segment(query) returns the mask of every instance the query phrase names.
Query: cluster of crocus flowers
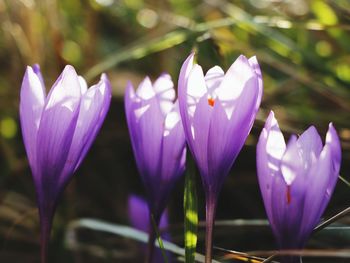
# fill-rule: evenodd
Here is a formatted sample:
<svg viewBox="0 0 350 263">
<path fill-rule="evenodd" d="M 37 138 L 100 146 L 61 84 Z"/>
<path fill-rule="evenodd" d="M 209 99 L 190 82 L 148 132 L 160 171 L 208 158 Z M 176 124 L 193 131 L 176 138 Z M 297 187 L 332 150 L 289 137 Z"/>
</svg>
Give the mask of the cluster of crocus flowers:
<svg viewBox="0 0 350 263">
<path fill-rule="evenodd" d="M 255 57 L 248 59 L 242 55 L 233 63 L 226 73 L 218 66 L 214 66 L 204 75 L 201 66 L 193 64 L 194 52 L 184 62 L 180 72 L 178 87 L 180 110 L 187 142 L 193 156 L 196 162 L 200 172 L 206 196 L 206 262 L 211 262 L 212 238 L 212 232 L 216 206 L 218 196 L 225 178 L 242 147 L 251 129 L 262 98 L 263 86 L 261 73 L 259 65 Z"/>
<path fill-rule="evenodd" d="M 257 148 L 257 170 L 260 187 L 267 215 L 274 234 L 280 249 L 302 249 L 314 228 L 319 222 L 333 192 L 339 173 L 341 158 L 341 147 L 337 133 L 331 123 L 326 136 L 326 141 L 324 147 L 316 129 L 312 126 L 298 137 L 292 135 L 287 145 L 272 111 L 266 121 L 265 126 L 260 136 Z M 283 257 L 284 262 L 300 262 L 300 257 Z"/>
<path fill-rule="evenodd" d="M 176 182 L 184 172 L 186 156 L 185 138 L 180 117 L 178 102 L 174 102 L 175 98 L 175 92 L 173 83 L 169 74 L 162 74 L 153 84 L 147 76 L 135 91 L 131 83 L 128 84 L 125 94 L 125 110 L 132 146 L 138 169 L 147 192 L 148 203 L 152 218 L 150 220 L 150 224 L 154 220 L 155 224 L 158 226 L 162 214 L 166 206 L 170 194 Z M 148 262 L 152 260 L 153 247 L 155 239 L 155 232 L 153 226 L 150 227 Z"/>
<path fill-rule="evenodd" d="M 100 82 L 88 89 L 85 80 L 77 74 L 72 66 L 66 66 L 47 95 L 43 79 L 38 64 L 31 67 L 27 67 L 22 84 L 20 96 L 20 118 L 23 138 L 36 189 L 41 229 L 41 258 L 43 263 L 47 261 L 47 251 L 53 217 L 58 200 L 65 187 L 87 153 L 103 122 L 110 105 L 111 95 L 111 87 L 106 75 L 102 74 Z"/>
</svg>

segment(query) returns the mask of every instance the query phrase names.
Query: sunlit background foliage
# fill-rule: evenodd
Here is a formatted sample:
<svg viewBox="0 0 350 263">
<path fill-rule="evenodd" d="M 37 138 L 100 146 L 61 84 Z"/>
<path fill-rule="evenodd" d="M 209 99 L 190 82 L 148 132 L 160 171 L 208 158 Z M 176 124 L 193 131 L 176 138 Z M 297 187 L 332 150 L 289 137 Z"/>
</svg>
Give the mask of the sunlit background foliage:
<svg viewBox="0 0 350 263">
<path fill-rule="evenodd" d="M 39 262 L 39 229 L 34 188 L 21 137 L 18 112 L 19 90 L 26 65 L 40 64 L 48 89 L 66 64 L 72 64 L 92 85 L 103 71 L 107 73 L 113 85 L 113 100 L 106 122 L 86 159 L 66 190 L 58 208 L 54 224 L 51 247 L 51 262 L 138 262 L 138 242 L 117 236 L 96 231 L 80 231 L 76 237 L 69 236 L 69 224 L 72 220 L 84 217 L 98 218 L 114 223 L 129 224 L 127 212 L 127 198 L 130 193 L 144 194 L 132 154 L 125 121 L 122 95 L 128 79 L 136 85 L 148 74 L 153 80 L 164 71 L 169 72 L 176 84 L 181 64 L 192 49 L 197 51 L 197 59 L 206 70 L 215 64 L 227 69 L 238 55 L 257 56 L 263 71 L 264 95 L 258 118 L 250 135 L 225 184 L 219 201 L 218 214 L 219 225 L 214 238 L 214 245 L 221 248 L 245 251 L 275 249 L 275 244 L 268 226 L 251 226 L 249 220 L 266 218 L 258 188 L 255 167 L 255 146 L 264 121 L 269 111 L 274 110 L 284 133 L 299 133 L 310 125 L 315 125 L 324 137 L 329 121 L 333 122 L 339 133 L 343 146 L 342 178 L 350 181 L 350 2 L 346 0 L 327 1 L 315 0 L 251 0 L 243 1 L 207 0 L 203 1 L 173 0 L 0 0 L 0 262 Z M 335 256 L 338 249 L 350 247 L 350 231 L 344 227 L 350 224 L 349 215 L 336 222 L 345 228 L 340 231 L 324 230 L 308 243 L 309 248 L 333 248 Z M 173 242 L 183 246 L 182 223 L 183 180 L 176 189 L 169 206 Z M 350 202 L 350 187 L 340 180 L 325 215 L 326 218 L 346 208 Z M 199 215 L 203 221 L 204 201 L 199 177 L 197 175 Z M 336 258 L 330 259 L 304 259 L 305 262 L 345 262 L 349 259 Z M 237 227 L 232 219 L 245 218 L 246 227 Z M 199 252 L 203 251 L 203 228 L 199 228 Z M 214 249 L 214 254 L 223 253 Z"/>
</svg>

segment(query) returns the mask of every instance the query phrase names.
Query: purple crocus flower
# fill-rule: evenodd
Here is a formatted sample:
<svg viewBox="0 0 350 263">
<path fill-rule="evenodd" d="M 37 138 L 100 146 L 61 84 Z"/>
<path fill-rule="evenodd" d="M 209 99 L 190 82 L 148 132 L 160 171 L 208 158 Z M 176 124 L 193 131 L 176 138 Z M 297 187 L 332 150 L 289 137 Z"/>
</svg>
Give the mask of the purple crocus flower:
<svg viewBox="0 0 350 263">
<path fill-rule="evenodd" d="M 20 118 L 23 138 L 36 189 L 41 229 L 41 253 L 42 263 L 47 261 L 47 249 L 53 217 L 58 199 L 72 175 L 81 163 L 97 134 L 102 124 L 108 110 L 111 98 L 111 87 L 106 75 L 102 75 L 99 83 L 88 89 L 85 80 L 77 75 L 73 67 L 67 65 L 55 83 L 47 96 L 44 83 L 38 64 L 31 67 L 27 67 L 22 84 L 20 96 Z"/>
<path fill-rule="evenodd" d="M 226 73 L 218 66 L 214 66 L 204 75 L 201 67 L 197 64 L 193 65 L 194 53 L 192 53 L 183 64 L 180 72 L 178 88 L 180 111 L 187 142 L 199 169 L 201 176 L 206 196 L 206 262 L 211 262 L 212 232 L 217 199 L 223 183 L 233 163 L 241 149 L 251 129 L 262 98 L 263 86 L 261 72 L 255 56 L 249 59 L 242 55 L 233 63 Z"/>
<path fill-rule="evenodd" d="M 135 92 L 131 83 L 128 83 L 125 95 L 125 111 L 134 154 L 137 166 L 147 192 L 149 208 L 157 225 L 168 201 L 168 197 L 176 182 L 183 173 L 185 168 L 185 160 L 186 156 L 185 139 L 182 124 L 180 118 L 179 109 L 177 101 L 174 102 L 175 96 L 175 92 L 171 78 L 168 74 L 163 74 L 152 84 L 149 78 L 146 77 Z M 155 238 L 154 231 L 151 230 L 149 240 L 149 263 L 152 257 L 153 244 Z"/>
<path fill-rule="evenodd" d="M 150 217 L 150 213 L 148 205 L 146 201 L 142 198 L 138 196 L 134 195 L 130 195 L 128 201 L 128 212 L 130 221 L 132 226 L 138 229 L 147 233 L 151 231 L 150 227 L 151 227 Z M 159 225 L 159 229 L 167 229 L 169 224 L 168 219 L 168 215 L 166 209 L 162 214 Z M 160 249 L 156 249 L 152 261 L 154 263 L 159 263 L 164 261 L 162 254 Z M 161 234 L 161 239 L 170 241 L 170 234 L 166 232 Z M 147 253 L 145 244 L 142 249 L 145 254 Z M 170 253 L 167 253 L 167 258 L 170 259 Z"/>
<path fill-rule="evenodd" d="M 280 249 L 302 249 L 307 241 L 312 231 L 319 221 L 330 199 L 337 181 L 341 159 L 341 148 L 339 139 L 336 131 L 330 122 L 324 147 L 316 129 L 312 125 L 298 138 L 293 134 L 287 145 L 272 111 L 271 112 L 261 133 L 257 147 L 257 168 L 259 183 L 267 215 Z M 285 257 L 284 262 L 299 262 L 299 257 Z"/>
</svg>

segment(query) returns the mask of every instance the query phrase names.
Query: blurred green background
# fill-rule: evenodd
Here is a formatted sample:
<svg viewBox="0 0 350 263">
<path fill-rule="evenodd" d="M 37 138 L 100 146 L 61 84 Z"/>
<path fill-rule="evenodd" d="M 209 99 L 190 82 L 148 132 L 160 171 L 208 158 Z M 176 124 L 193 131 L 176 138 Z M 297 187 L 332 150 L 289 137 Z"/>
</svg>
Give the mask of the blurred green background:
<svg viewBox="0 0 350 263">
<path fill-rule="evenodd" d="M 113 85 L 113 99 L 106 121 L 87 157 L 65 191 L 56 213 L 50 249 L 50 262 L 140 262 L 137 241 L 95 231 L 79 231 L 77 241 L 82 246 L 72 246 L 66 234 L 69 223 L 77 218 L 90 217 L 128 225 L 127 198 L 130 193 L 145 194 L 136 169 L 124 116 L 123 91 L 129 79 L 136 86 L 148 74 L 153 80 L 164 71 L 169 72 L 176 84 L 181 65 L 192 49 L 197 50 L 197 59 L 205 70 L 217 64 L 227 69 L 239 54 L 256 55 L 263 71 L 264 85 L 263 102 L 253 129 L 226 182 L 220 197 L 217 215 L 218 220 L 240 219 L 266 219 L 258 187 L 255 169 L 255 144 L 269 110 L 273 109 L 285 134 L 300 133 L 310 125 L 315 125 L 323 138 L 332 120 L 342 140 L 343 158 L 341 174 L 346 180 L 350 179 L 350 2 L 346 0 L 329 1 L 311 0 L 251 0 L 243 1 L 207 0 L 203 1 L 175 0 L 0 0 L 0 262 L 39 262 L 39 229 L 34 188 L 21 137 L 18 112 L 19 92 L 26 65 L 40 64 L 48 90 L 66 64 L 73 64 L 78 73 L 86 77 L 90 85 L 96 82 L 102 72 L 106 72 Z M 268 226 L 237 227 L 229 222 L 217 227 L 213 245 L 227 249 L 243 251 L 274 249 L 275 244 Z M 350 215 L 336 222 L 343 227 L 341 231 L 323 231 L 310 240 L 307 247 L 336 250 L 350 247 Z M 183 181 L 180 181 L 168 205 L 174 242 L 183 247 L 182 222 Z M 350 187 L 340 180 L 325 214 L 326 219 L 350 205 Z M 303 262 L 348 262 L 349 258 L 305 258 Z M 204 202 L 200 179 L 197 175 L 200 220 L 204 219 Z M 199 228 L 199 252 L 203 252 L 203 228 Z M 213 254 L 221 254 L 216 249 Z"/>
</svg>

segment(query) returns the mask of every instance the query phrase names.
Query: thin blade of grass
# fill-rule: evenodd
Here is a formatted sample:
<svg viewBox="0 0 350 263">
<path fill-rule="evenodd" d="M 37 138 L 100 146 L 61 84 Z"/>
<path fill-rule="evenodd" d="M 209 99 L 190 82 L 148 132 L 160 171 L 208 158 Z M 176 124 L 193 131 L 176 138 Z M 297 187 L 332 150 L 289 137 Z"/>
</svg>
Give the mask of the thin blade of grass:
<svg viewBox="0 0 350 263">
<path fill-rule="evenodd" d="M 338 175 L 339 179 L 349 187 L 350 187 L 350 182 L 345 179 L 345 178 L 340 175 L 339 176 Z"/>
<path fill-rule="evenodd" d="M 168 263 L 168 259 L 166 255 L 162 239 L 160 235 L 159 230 L 155 221 L 153 215 L 151 215 L 152 224 L 155 232 L 156 234 L 156 238 L 159 246 L 161 250 L 162 256 L 164 260 L 165 263 Z"/>
<path fill-rule="evenodd" d="M 106 222 L 101 220 L 88 218 L 81 218 L 73 221 L 68 225 L 65 237 L 65 242 L 67 246 L 72 249 L 79 249 L 80 245 L 77 239 L 76 235 L 76 231 L 81 228 L 91 229 L 90 230 L 103 232 L 121 236 L 124 237 L 141 242 L 146 243 L 148 242 L 148 235 L 146 232 L 127 226 L 118 224 L 114 224 Z M 185 249 L 171 242 L 165 240 L 163 241 L 164 249 L 166 250 L 180 256 L 185 257 Z M 205 259 L 204 255 L 195 252 L 195 258 L 196 262 L 204 263 Z M 216 260 L 212 260 L 212 263 L 221 263 Z M 158 243 L 154 244 L 159 247 Z"/>
<path fill-rule="evenodd" d="M 193 263 L 195 259 L 195 254 L 197 242 L 198 218 L 198 208 L 197 201 L 198 203 L 197 197 L 195 179 L 194 166 L 192 161 L 190 166 L 190 168 L 185 177 L 184 202 L 184 229 L 185 257 L 186 263 Z"/>
</svg>

